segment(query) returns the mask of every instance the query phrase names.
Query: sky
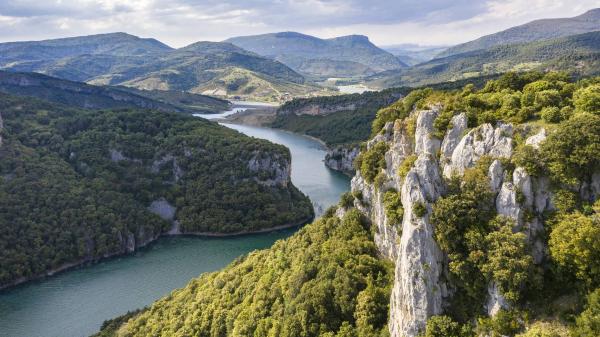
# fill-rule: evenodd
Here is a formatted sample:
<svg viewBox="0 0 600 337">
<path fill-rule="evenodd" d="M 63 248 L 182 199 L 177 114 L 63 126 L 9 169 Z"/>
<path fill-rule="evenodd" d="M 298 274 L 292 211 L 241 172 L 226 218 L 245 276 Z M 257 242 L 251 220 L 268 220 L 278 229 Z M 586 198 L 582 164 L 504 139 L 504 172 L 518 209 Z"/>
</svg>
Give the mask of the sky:
<svg viewBox="0 0 600 337">
<path fill-rule="evenodd" d="M 125 32 L 143 37 L 153 37 L 173 47 L 180 47 L 199 41 L 221 41 L 230 37 L 284 31 L 296 31 L 324 38 L 353 34 L 367 35 L 376 44 L 381 46 L 408 43 L 423 45 L 453 45 L 537 19 L 544 18 L 575 16 L 600 5 L 598 0 L 409 0 L 55 0 L 0 0 L 0 42 L 44 39 L 114 32 Z"/>
</svg>

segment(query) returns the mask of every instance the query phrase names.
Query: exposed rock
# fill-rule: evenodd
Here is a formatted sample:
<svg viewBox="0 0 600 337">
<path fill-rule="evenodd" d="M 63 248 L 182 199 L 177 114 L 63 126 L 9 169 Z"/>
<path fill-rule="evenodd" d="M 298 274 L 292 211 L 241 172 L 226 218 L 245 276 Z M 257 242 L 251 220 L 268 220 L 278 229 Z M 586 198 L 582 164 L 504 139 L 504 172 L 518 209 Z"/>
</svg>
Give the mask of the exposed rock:
<svg viewBox="0 0 600 337">
<path fill-rule="evenodd" d="M 433 315 L 438 315 L 442 313 L 442 299 L 445 295 L 445 287 L 440 284 L 443 256 L 433 237 L 435 228 L 429 223 L 428 214 L 423 217 L 417 217 L 414 213 L 413 208 L 416 203 L 423 203 L 430 209 L 429 202 L 435 200 L 440 196 L 442 188 L 442 182 L 437 162 L 425 154 L 416 161 L 414 166 L 406 177 L 402 189 L 402 203 L 404 207 L 404 216 L 402 228 L 402 233 L 395 271 L 395 280 L 390 303 L 390 332 L 392 337 L 411 336 L 416 336 L 424 329 L 427 319 Z"/>
<path fill-rule="evenodd" d="M 273 157 L 259 153 L 255 153 L 248 163 L 249 170 L 256 173 L 263 172 L 270 177 L 267 179 L 255 178 L 258 183 L 267 186 L 278 186 L 287 187 L 290 181 L 291 171 L 291 165 L 289 160 L 284 160 L 278 156 Z"/>
<path fill-rule="evenodd" d="M 495 158 L 510 158 L 512 151 L 512 126 L 508 124 L 499 123 L 495 129 L 491 124 L 484 124 L 472 130 L 465 136 L 460 141 L 453 152 L 451 158 L 450 163 L 444 166 L 444 176 L 449 177 L 453 174 L 463 175 L 465 169 L 473 166 L 482 156 L 486 155 Z"/>
<path fill-rule="evenodd" d="M 172 161 L 172 166 L 173 178 L 175 182 L 178 182 L 184 174 L 184 172 L 178 164 L 176 157 L 170 154 L 166 154 L 160 159 L 156 160 L 152 163 L 151 170 L 152 173 L 158 173 L 163 166 L 168 163 Z"/>
<path fill-rule="evenodd" d="M 111 161 L 116 162 L 125 161 L 129 161 L 139 163 L 143 162 L 139 159 L 135 159 L 129 158 L 123 154 L 120 150 L 113 149 L 109 149 L 109 152 Z"/>
<path fill-rule="evenodd" d="M 109 149 L 111 161 L 115 162 L 124 161 L 128 159 L 127 157 L 123 155 L 123 153 L 118 150 L 114 149 Z"/>
<path fill-rule="evenodd" d="M 397 254 L 399 238 L 396 228 L 389 224 L 386 216 L 385 207 L 383 203 L 383 189 L 378 190 L 372 184 L 367 184 L 358 171 L 357 174 L 351 181 L 351 189 L 354 193 L 359 191 L 362 195 L 362 200 L 355 200 L 355 207 L 372 220 L 371 221 L 372 225 L 376 227 L 374 240 L 381 254 L 387 258 L 393 261 L 397 258 Z"/>
<path fill-rule="evenodd" d="M 531 177 L 529 175 L 523 167 L 516 167 L 513 173 L 513 182 L 516 190 L 521 192 L 524 198 L 524 202 L 522 206 L 528 207 L 532 207 L 534 200 L 533 190 L 532 185 Z"/>
<path fill-rule="evenodd" d="M 160 198 L 160 199 L 153 201 L 148 208 L 149 211 L 159 216 L 163 219 L 167 221 L 172 222 L 175 218 L 176 211 L 176 207 L 172 206 L 165 198 Z"/>
<path fill-rule="evenodd" d="M 504 176 L 504 170 L 500 161 L 496 159 L 496 160 L 493 161 L 488 170 L 488 176 L 490 180 L 490 185 L 493 192 L 497 193 L 502 185 L 503 180 Z"/>
<path fill-rule="evenodd" d="M 441 144 L 440 140 L 432 136 L 433 127 L 433 123 L 438 114 L 438 110 L 426 110 L 419 113 L 417 118 L 415 134 L 415 152 L 418 156 L 424 154 L 433 156 L 437 155 Z"/>
<path fill-rule="evenodd" d="M 441 148 L 441 152 L 442 162 L 446 162 L 450 161 L 452 154 L 459 142 L 461 138 L 463 133 L 467 127 L 467 118 L 466 113 L 462 113 L 455 116 L 451 120 L 451 127 L 447 132 L 442 143 Z"/>
<path fill-rule="evenodd" d="M 486 309 L 488 316 L 494 316 L 502 309 L 506 310 L 510 307 L 508 303 L 494 282 L 491 282 L 488 286 L 488 299 L 486 305 Z"/>
<path fill-rule="evenodd" d="M 344 147 L 339 147 L 334 149 L 328 150 L 325 159 L 325 165 L 330 168 L 334 170 L 343 172 L 349 174 L 354 174 L 355 170 L 353 164 L 360 151 L 359 146 L 355 146 L 350 148 Z"/>
<path fill-rule="evenodd" d="M 505 181 L 502 185 L 501 189 L 496 198 L 496 209 L 498 214 L 512 219 L 519 223 L 521 216 L 521 209 L 517 201 L 517 196 L 516 189 L 513 183 L 509 181 Z"/>
<path fill-rule="evenodd" d="M 397 174 L 399 168 L 404 160 L 413 153 L 414 146 L 412 137 L 410 137 L 406 129 L 406 126 L 399 120 L 394 123 L 393 129 L 393 133 L 390 144 L 390 148 L 385 157 L 386 159 L 386 169 L 388 173 L 388 176 L 392 177 L 396 182 L 396 189 L 399 189 L 402 183 L 399 176 Z"/>
<path fill-rule="evenodd" d="M 543 127 L 537 134 L 530 137 L 526 139 L 525 144 L 533 147 L 537 149 L 538 149 L 540 145 L 546 138 L 546 131 Z"/>
</svg>

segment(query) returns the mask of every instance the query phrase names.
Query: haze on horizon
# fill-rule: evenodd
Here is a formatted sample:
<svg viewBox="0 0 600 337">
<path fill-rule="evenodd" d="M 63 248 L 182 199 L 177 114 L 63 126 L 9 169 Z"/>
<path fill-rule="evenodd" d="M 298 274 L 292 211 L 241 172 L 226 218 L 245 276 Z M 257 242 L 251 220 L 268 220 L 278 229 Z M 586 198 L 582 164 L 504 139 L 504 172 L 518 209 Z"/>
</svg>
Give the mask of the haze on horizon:
<svg viewBox="0 0 600 337">
<path fill-rule="evenodd" d="M 369 1 L 353 0 L 171 0 L 133 0 L 125 2 L 120 0 L 56 0 L 41 2 L 34 0 L 1 0 L 0 5 L 0 42 L 46 39 L 122 31 L 143 37 L 155 38 L 173 47 L 181 47 L 197 41 L 221 41 L 230 37 L 284 31 L 295 31 L 324 38 L 353 34 L 367 35 L 374 43 L 382 46 L 409 43 L 421 45 L 451 45 L 464 42 L 517 25 L 541 18 L 572 17 L 598 6 L 597 0 L 579 0 L 576 5 L 569 1 L 545 0 L 488 0 L 475 2 L 468 0 L 373 0 Z"/>
</svg>

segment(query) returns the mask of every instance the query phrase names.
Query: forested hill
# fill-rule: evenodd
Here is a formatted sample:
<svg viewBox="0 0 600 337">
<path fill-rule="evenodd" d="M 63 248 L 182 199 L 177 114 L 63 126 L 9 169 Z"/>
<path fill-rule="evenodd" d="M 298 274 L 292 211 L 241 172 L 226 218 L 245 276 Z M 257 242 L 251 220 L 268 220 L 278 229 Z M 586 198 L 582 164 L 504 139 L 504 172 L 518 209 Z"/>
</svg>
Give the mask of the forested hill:
<svg viewBox="0 0 600 337">
<path fill-rule="evenodd" d="M 343 95 L 308 98 L 298 98 L 284 104 L 278 109 L 276 118 L 270 126 L 312 136 L 324 141 L 331 148 L 339 146 L 354 146 L 368 139 L 371 134 L 371 126 L 378 110 L 390 105 L 414 89 L 409 87 L 398 87 L 378 91 Z M 487 80 L 496 76 L 482 76 L 466 80 L 438 83 L 430 86 L 436 89 L 453 89 L 460 88 L 469 83 L 481 88 Z"/>
<path fill-rule="evenodd" d="M 345 36 L 329 39 L 322 39 L 312 36 L 294 32 L 281 32 L 261 35 L 234 37 L 226 41 L 258 54 L 277 60 L 300 72 L 319 77 L 339 77 L 367 75 L 386 70 L 402 68 L 406 66 L 393 55 L 372 44 L 366 36 L 355 35 Z"/>
<path fill-rule="evenodd" d="M 439 54 L 438 57 L 448 56 L 481 49 L 486 49 L 499 45 L 530 42 L 551 39 L 590 32 L 600 30 L 600 8 L 596 8 L 576 17 L 568 18 L 561 18 L 537 20 L 496 33 L 479 38 L 475 40 L 449 48 L 445 51 Z"/>
<path fill-rule="evenodd" d="M 198 42 L 179 49 L 173 49 L 155 40 L 143 39 L 123 33 L 116 33 L 50 40 L 23 42 L 0 43 L 0 69 L 21 72 L 36 72 L 64 79 L 99 85 L 123 85 L 140 89 L 184 91 L 199 94 L 208 94 L 226 97 L 236 97 L 267 101 L 277 101 L 288 95 L 304 95 L 322 90 L 322 88 L 306 84 L 303 76 L 281 63 L 245 50 L 228 43 L 212 42 Z"/>
<path fill-rule="evenodd" d="M 391 87 L 403 85 L 417 86 L 456 80 L 485 75 L 500 74 L 511 71 L 537 70 L 542 71 L 566 71 L 579 77 L 600 75 L 600 31 L 586 33 L 548 40 L 498 46 L 435 59 L 404 70 L 394 71 L 379 74 L 371 78 L 371 85 L 375 87 Z"/>
<path fill-rule="evenodd" d="M 313 215 L 311 203 L 290 181 L 290 154 L 284 147 L 246 136 L 211 122 L 182 114 L 164 113 L 151 110 L 116 110 L 92 111 L 71 108 L 34 99 L 0 94 L 1 131 L 0 156 L 0 287 L 39 276 L 47 272 L 117 254 L 130 252 L 150 242 L 161 234 L 196 233 L 204 232 L 223 233 L 249 232 L 278 226 L 295 225 L 309 220 Z"/>
<path fill-rule="evenodd" d="M 30 96 L 66 105 L 90 109 L 137 108 L 142 108 L 174 112 L 199 113 L 213 113 L 225 111 L 229 106 L 229 102 L 224 100 L 207 96 L 182 92 L 168 91 L 150 91 L 124 87 L 96 86 L 83 83 L 65 80 L 36 73 L 25 73 L 0 71 L 0 92 L 13 95 Z"/>
<path fill-rule="evenodd" d="M 600 336 L 600 157 L 600 77 L 575 81 L 564 73 L 509 73 L 478 88 L 471 84 L 456 90 L 417 89 L 377 114 L 370 139 L 364 144 L 356 162 L 358 169 L 352 181 L 352 192 L 343 195 L 338 206 L 327 211 L 324 216 L 287 239 L 277 242 L 272 248 L 250 253 L 218 272 L 203 275 L 142 310 L 105 323 L 98 337 L 202 336 L 305 337 L 473 337 L 477 336 L 560 337 L 592 337 Z"/>
</svg>

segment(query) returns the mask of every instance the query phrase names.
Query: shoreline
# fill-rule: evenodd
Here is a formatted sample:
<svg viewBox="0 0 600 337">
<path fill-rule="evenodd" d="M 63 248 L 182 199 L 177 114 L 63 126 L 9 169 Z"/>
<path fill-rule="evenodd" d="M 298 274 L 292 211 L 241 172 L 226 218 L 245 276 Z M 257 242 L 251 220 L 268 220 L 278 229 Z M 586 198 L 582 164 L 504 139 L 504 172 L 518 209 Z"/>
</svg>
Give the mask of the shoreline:
<svg viewBox="0 0 600 337">
<path fill-rule="evenodd" d="M 173 234 L 163 233 L 138 246 L 132 251 L 120 253 L 120 252 L 115 253 L 95 259 L 85 259 L 74 262 L 69 262 L 38 275 L 26 278 L 20 278 L 8 284 L 0 286 L 0 294 L 5 291 L 8 291 L 14 288 L 25 285 L 30 282 L 41 281 L 46 278 L 52 277 L 58 274 L 90 266 L 116 258 L 125 257 L 151 245 L 161 238 L 189 237 L 204 238 L 230 238 L 269 233 L 292 228 L 301 227 L 315 220 L 314 215 L 309 218 L 297 222 L 297 223 L 281 225 L 273 227 L 261 229 L 253 231 L 241 231 L 230 233 L 206 232 L 189 232 Z"/>
</svg>

